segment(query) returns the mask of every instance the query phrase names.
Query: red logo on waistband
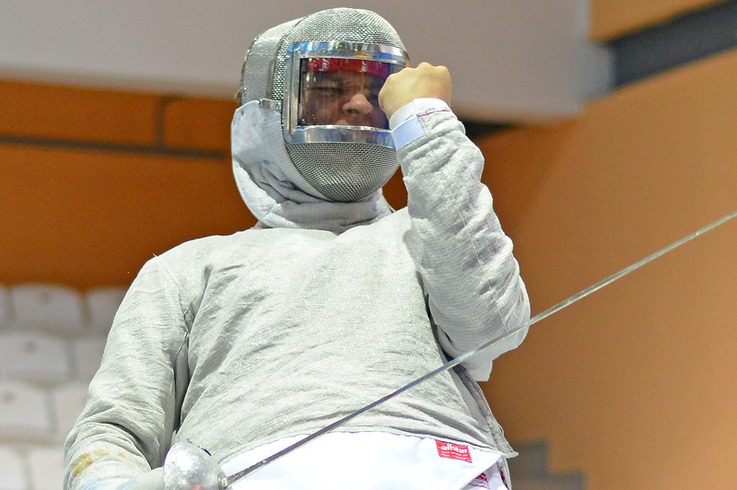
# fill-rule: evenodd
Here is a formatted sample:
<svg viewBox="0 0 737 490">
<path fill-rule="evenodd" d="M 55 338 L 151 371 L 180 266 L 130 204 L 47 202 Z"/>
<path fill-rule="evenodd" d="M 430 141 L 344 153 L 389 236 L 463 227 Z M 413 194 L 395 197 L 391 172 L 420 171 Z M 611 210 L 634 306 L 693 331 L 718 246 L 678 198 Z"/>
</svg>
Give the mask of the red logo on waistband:
<svg viewBox="0 0 737 490">
<path fill-rule="evenodd" d="M 443 458 L 472 462 L 472 461 L 468 445 L 461 445 L 453 443 L 436 440 L 436 444 L 439 456 Z"/>
</svg>

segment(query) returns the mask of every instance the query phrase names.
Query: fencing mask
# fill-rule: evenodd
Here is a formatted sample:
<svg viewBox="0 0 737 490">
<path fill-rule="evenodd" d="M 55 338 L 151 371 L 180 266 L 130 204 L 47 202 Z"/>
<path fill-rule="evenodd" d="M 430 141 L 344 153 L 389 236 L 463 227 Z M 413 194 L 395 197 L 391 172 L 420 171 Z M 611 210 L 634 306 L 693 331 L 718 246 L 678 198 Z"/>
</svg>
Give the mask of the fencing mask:
<svg viewBox="0 0 737 490">
<path fill-rule="evenodd" d="M 305 180 L 329 200 L 347 202 L 360 200 L 383 186 L 396 170 L 398 163 L 387 121 L 378 104 L 378 93 L 387 77 L 405 67 L 408 61 L 402 41 L 392 26 L 376 13 L 359 9 L 337 8 L 322 11 L 269 29 L 256 38 L 248 51 L 243 67 L 240 91 L 241 105 L 256 99 L 281 112 L 283 137 L 290 160 Z"/>
</svg>

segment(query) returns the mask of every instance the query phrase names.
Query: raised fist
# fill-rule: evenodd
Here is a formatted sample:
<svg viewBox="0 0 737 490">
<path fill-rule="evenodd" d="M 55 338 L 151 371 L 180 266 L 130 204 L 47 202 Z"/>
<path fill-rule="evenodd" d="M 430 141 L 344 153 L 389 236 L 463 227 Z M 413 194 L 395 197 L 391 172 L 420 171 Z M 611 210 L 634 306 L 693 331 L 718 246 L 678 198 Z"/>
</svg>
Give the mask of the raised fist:
<svg viewBox="0 0 737 490">
<path fill-rule="evenodd" d="M 450 72 L 445 66 L 435 66 L 424 62 L 415 67 L 408 67 L 388 77 L 379 94 L 379 105 L 389 119 L 396 110 L 417 98 L 437 98 L 446 101 L 449 105 L 451 101 L 452 88 Z"/>
</svg>

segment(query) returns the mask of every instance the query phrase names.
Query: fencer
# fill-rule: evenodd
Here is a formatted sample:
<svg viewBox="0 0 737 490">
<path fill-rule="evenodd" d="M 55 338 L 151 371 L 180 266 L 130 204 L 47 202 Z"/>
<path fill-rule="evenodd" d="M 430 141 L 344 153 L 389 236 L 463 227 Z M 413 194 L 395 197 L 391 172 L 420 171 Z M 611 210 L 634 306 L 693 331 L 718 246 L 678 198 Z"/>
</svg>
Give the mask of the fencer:
<svg viewBox="0 0 737 490">
<path fill-rule="evenodd" d="M 131 286 L 114 320 L 100 369 L 89 386 L 88 402 L 66 442 L 67 489 L 164 489 L 162 465 L 173 441 L 189 441 L 211 454 L 226 473 L 235 473 L 492 338 L 519 327 L 529 319 L 529 302 L 511 244 L 493 210 L 490 190 L 480 182 L 484 159 L 450 108 L 451 82 L 448 69 L 423 63 L 409 68 L 404 46 L 392 25 L 373 12 L 342 8 L 323 11 L 270 28 L 253 41 L 243 65 L 239 106 L 232 121 L 233 172 L 243 200 L 258 220 L 256 227 L 227 236 L 214 236 L 189 241 L 146 262 Z M 493 359 L 519 345 L 527 333 L 524 329 L 489 351 L 367 412 L 234 484 L 233 489 L 503 489 L 509 486 L 506 459 L 514 455 L 475 380 L 488 380 Z M 381 188 L 401 165 L 409 206 L 395 212 L 384 199 Z"/>
</svg>

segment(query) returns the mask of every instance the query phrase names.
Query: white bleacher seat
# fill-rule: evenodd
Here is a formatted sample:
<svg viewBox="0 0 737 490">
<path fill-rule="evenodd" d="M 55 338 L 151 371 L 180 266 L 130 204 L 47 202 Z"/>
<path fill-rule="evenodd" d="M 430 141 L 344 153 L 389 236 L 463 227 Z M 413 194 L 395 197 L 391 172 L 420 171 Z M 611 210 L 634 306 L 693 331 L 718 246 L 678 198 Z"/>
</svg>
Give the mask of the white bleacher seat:
<svg viewBox="0 0 737 490">
<path fill-rule="evenodd" d="M 64 457 L 62 447 L 56 448 L 38 448 L 30 450 L 28 456 L 28 464 L 30 469 L 31 481 L 33 490 L 59 490 L 62 488 L 64 479 Z"/>
<path fill-rule="evenodd" d="M 31 441 L 38 442 L 43 442 L 51 440 L 53 435 L 53 429 L 49 396 L 42 390 L 24 383 L 4 380 L 0 380 L 0 440 L 7 441 L 21 440 L 25 442 Z"/>
<path fill-rule="evenodd" d="M 60 333 L 75 332 L 83 329 L 86 321 L 83 309 L 83 301 L 76 290 L 65 286 L 46 284 L 24 284 L 15 286 L 10 289 L 11 308 L 14 314 L 14 321 L 19 329 L 33 328 L 54 331 Z"/>
<path fill-rule="evenodd" d="M 87 394 L 87 384 L 77 383 L 61 386 L 55 389 L 52 394 L 53 404 L 54 418 L 56 422 L 56 440 L 62 444 L 66 437 L 71 430 L 85 405 Z"/>
<path fill-rule="evenodd" d="M 111 326 L 115 315 L 126 292 L 126 289 L 121 287 L 104 287 L 91 290 L 87 292 L 86 296 L 91 328 L 96 332 L 107 333 Z"/>
<path fill-rule="evenodd" d="M 37 332 L 2 332 L 0 336 L 0 374 L 3 378 L 36 382 L 45 384 L 62 382 L 70 379 L 72 373 L 67 341 Z"/>
<path fill-rule="evenodd" d="M 22 490 L 29 487 L 25 471 L 25 462 L 22 456 L 12 448 L 0 446 L 0 490 Z"/>
</svg>

